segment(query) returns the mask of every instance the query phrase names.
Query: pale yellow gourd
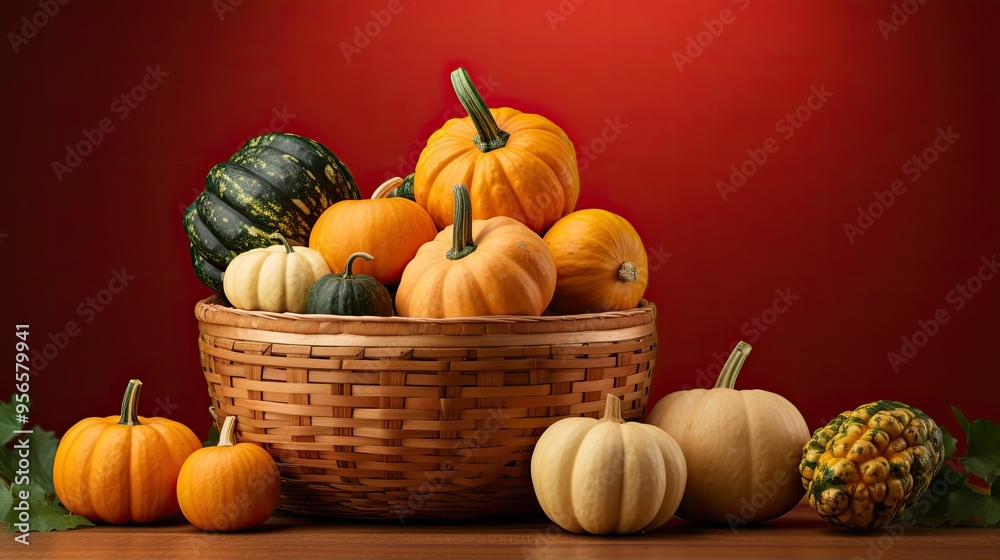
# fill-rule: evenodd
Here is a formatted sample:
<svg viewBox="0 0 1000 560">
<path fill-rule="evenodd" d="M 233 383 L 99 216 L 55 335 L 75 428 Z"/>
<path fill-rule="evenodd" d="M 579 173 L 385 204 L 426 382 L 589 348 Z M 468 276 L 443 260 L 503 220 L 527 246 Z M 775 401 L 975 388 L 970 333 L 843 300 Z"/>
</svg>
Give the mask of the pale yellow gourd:
<svg viewBox="0 0 1000 560">
<path fill-rule="evenodd" d="M 673 438 L 657 427 L 635 422 L 623 422 L 619 397 L 608 394 L 603 419 L 567 418 L 555 422 L 540 436 L 531 457 L 531 477 L 537 499 L 548 518 L 564 529 L 576 533 L 606 534 L 610 533 L 625 534 L 658 528 L 672 517 L 684 493 L 687 474 L 685 459 L 680 448 Z"/>
<path fill-rule="evenodd" d="M 263 248 L 253 249 L 240 254 L 231 261 L 223 275 L 224 295 L 234 307 L 242 310 L 301 313 L 305 311 L 307 296 L 312 285 L 321 277 L 332 273 L 322 255 L 318 252 L 303 246 L 291 246 L 279 232 L 270 236 L 280 240 L 282 244 Z"/>
<path fill-rule="evenodd" d="M 733 388 L 737 375 L 752 346 L 740 341 L 721 371 L 715 388 L 673 392 L 657 402 L 648 415 L 645 422 L 658 426 L 675 438 L 684 453 L 689 471 L 685 494 L 676 516 L 693 521 L 727 523 L 732 527 L 775 518 L 791 510 L 804 495 L 798 471 L 803 445 L 811 438 L 807 425 L 797 408 L 782 396 L 764 390 L 737 390 Z"/>
</svg>

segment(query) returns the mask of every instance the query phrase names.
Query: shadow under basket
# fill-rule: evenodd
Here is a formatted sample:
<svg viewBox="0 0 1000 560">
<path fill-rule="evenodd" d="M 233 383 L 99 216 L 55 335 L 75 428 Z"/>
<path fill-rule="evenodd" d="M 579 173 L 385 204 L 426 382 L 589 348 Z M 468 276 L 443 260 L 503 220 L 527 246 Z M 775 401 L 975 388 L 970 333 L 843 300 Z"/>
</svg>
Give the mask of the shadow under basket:
<svg viewBox="0 0 1000 560">
<path fill-rule="evenodd" d="M 638 421 L 644 414 L 656 351 L 655 305 L 644 300 L 633 310 L 564 316 L 521 317 L 515 316 L 438 319 L 355 317 L 240 311 L 214 296 L 196 304 L 201 363 L 219 425 L 227 415 L 237 415 L 237 440 L 261 444 L 276 460 L 282 474 L 281 508 L 298 513 L 355 518 L 462 518 L 541 512 L 530 483 L 530 455 L 539 435 L 556 420 L 569 417 L 600 417 L 608 392 L 622 398 L 623 418 Z"/>
</svg>

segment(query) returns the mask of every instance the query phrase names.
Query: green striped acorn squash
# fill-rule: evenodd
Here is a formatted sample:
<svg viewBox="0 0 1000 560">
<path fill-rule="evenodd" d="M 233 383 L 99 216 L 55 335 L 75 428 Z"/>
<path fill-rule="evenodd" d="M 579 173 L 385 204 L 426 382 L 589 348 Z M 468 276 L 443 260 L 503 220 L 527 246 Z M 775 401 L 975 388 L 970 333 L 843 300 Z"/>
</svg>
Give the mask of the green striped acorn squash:
<svg viewBox="0 0 1000 560">
<path fill-rule="evenodd" d="M 945 455 L 942 431 L 933 420 L 920 410 L 896 401 L 880 400 L 840 414 L 825 426 L 816 430 L 804 447 L 799 469 L 809 503 L 821 516 L 832 524 L 858 530 L 870 530 L 891 523 L 893 519 L 920 499 L 944 463 Z"/>
<path fill-rule="evenodd" d="M 214 166 L 206 177 L 206 188 L 185 211 L 183 223 L 191 245 L 191 260 L 199 279 L 218 294 L 223 295 L 222 274 L 234 256 L 255 248 L 267 247 L 274 243 L 269 236 L 277 230 L 292 244 L 307 246 L 312 226 L 326 208 L 342 200 L 361 198 L 359 190 L 345 165 L 328 149 L 314 140 L 288 133 L 267 133 L 251 139 L 227 161 Z"/>
</svg>

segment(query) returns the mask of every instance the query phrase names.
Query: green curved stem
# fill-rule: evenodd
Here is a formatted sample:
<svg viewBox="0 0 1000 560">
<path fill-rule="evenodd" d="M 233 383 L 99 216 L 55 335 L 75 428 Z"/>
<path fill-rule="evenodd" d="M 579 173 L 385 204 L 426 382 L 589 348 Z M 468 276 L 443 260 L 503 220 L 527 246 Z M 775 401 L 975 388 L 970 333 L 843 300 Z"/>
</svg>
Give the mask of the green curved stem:
<svg viewBox="0 0 1000 560">
<path fill-rule="evenodd" d="M 735 347 L 720 373 L 714 388 L 724 388 L 733 389 L 739 372 L 752 348 L 750 344 L 740 341 Z"/>
<path fill-rule="evenodd" d="M 278 239 L 284 245 L 286 250 L 288 254 L 294 253 L 294 249 L 287 240 L 281 233 L 277 231 L 269 235 L 269 238 L 274 239 Z"/>
<path fill-rule="evenodd" d="M 453 247 L 445 254 L 449 260 L 457 260 L 465 257 L 475 251 L 477 247 L 473 241 L 472 230 L 472 222 L 471 199 L 466 185 L 459 184 L 452 187 L 455 200 L 453 232 Z"/>
<path fill-rule="evenodd" d="M 230 415 L 225 418 L 222 428 L 221 428 L 217 445 L 220 447 L 233 446 L 235 442 L 235 426 L 237 418 L 235 415 Z"/>
<path fill-rule="evenodd" d="M 451 79 L 454 90 L 460 102 L 468 113 L 478 133 L 472 140 L 483 153 L 504 147 L 509 137 L 509 133 L 499 128 L 488 107 L 464 68 L 458 68 L 451 73 Z"/>
<path fill-rule="evenodd" d="M 349 256 L 346 262 L 345 267 L 345 271 L 343 277 L 344 279 L 351 278 L 353 273 L 352 271 L 353 263 L 356 258 L 361 258 L 366 261 L 370 261 L 375 260 L 373 256 L 367 253 L 363 252 L 355 252 Z"/>
<path fill-rule="evenodd" d="M 118 424 L 122 425 L 133 426 L 140 425 L 137 412 L 138 400 L 139 394 L 143 383 L 137 379 L 133 379 L 129 381 L 124 394 L 121 407 L 121 415 Z"/>
</svg>

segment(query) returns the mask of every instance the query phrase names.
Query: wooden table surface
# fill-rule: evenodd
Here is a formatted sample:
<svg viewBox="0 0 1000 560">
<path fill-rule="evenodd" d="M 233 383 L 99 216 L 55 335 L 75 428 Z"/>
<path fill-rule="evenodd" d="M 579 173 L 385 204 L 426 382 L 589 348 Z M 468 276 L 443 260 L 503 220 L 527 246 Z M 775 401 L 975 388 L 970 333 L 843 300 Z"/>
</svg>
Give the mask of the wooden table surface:
<svg viewBox="0 0 1000 560">
<path fill-rule="evenodd" d="M 148 526 L 102 526 L 57 533 L 29 533 L 29 547 L 13 542 L 14 534 L 2 533 L 1 558 L 61 560 L 66 559 L 192 559 L 225 560 L 333 558 L 338 560 L 404 557 L 410 559 L 444 559 L 499 558 L 505 559 L 712 558 L 782 559 L 789 558 L 860 560 L 943 558 L 951 560 L 1000 559 L 1000 529 L 910 527 L 893 533 L 882 530 L 860 535 L 829 526 L 803 503 L 784 517 L 762 525 L 731 530 L 728 526 L 708 527 L 675 519 L 655 532 L 617 537 L 577 535 L 561 531 L 542 517 L 503 520 L 447 522 L 436 521 L 380 522 L 329 520 L 277 515 L 250 533 L 206 534 L 181 519 Z"/>
</svg>

